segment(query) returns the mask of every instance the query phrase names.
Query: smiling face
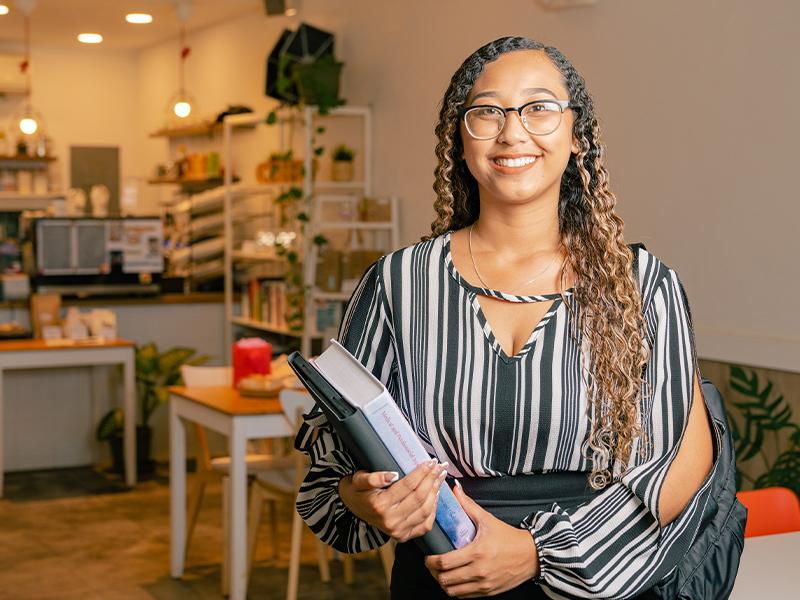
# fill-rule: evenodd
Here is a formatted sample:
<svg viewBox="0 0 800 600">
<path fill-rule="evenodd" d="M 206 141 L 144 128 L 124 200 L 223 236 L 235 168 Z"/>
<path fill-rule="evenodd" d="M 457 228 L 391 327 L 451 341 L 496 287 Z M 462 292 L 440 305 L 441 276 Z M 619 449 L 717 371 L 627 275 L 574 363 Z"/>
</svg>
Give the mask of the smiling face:
<svg viewBox="0 0 800 600">
<path fill-rule="evenodd" d="M 463 145 L 463 157 L 470 171 L 478 182 L 481 204 L 496 202 L 520 204 L 532 201 L 553 202 L 557 208 L 561 178 L 571 154 L 578 152 L 578 145 L 572 134 L 573 116 L 571 109 L 566 109 L 557 130 L 547 135 L 533 135 L 524 128 L 517 112 L 509 112 L 503 129 L 497 137 L 487 140 L 476 140 L 470 135 L 462 121 L 460 126 Z M 486 105 L 501 107 L 519 107 L 535 100 L 568 100 L 568 93 L 561 74 L 541 50 L 521 50 L 507 53 L 487 64 L 468 95 L 465 106 Z"/>
</svg>

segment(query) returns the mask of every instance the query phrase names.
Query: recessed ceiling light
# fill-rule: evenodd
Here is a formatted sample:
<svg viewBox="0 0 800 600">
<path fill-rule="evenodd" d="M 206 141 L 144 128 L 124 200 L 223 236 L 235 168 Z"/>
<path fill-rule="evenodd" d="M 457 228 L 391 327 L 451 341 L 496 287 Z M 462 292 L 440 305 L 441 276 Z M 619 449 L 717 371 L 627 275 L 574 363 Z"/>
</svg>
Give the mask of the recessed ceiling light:
<svg viewBox="0 0 800 600">
<path fill-rule="evenodd" d="M 83 43 L 92 44 L 96 44 L 102 42 L 103 38 L 100 34 L 88 33 L 83 33 L 78 36 L 78 40 Z"/>
<path fill-rule="evenodd" d="M 153 19 L 151 15 L 147 14 L 137 13 L 131 13 L 126 16 L 126 21 L 130 23 L 139 24 L 144 24 L 151 23 Z"/>
<path fill-rule="evenodd" d="M 0 15 L 4 15 L 8 14 L 9 10 L 9 8 L 5 5 L 0 5 Z"/>
</svg>

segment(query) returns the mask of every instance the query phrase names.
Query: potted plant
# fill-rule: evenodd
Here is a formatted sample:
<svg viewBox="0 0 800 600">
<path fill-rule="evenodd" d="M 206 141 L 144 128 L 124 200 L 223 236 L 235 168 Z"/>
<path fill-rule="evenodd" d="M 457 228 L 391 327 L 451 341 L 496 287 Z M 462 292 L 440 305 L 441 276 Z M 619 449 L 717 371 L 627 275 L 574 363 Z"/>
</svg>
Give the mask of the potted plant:
<svg viewBox="0 0 800 600">
<path fill-rule="evenodd" d="M 198 365 L 210 358 L 204 355 L 192 358 L 197 352 L 192 348 L 178 347 L 159 353 L 155 343 L 135 348 L 135 374 L 140 420 L 136 427 L 137 471 L 143 473 L 152 470 L 154 464 L 151 458 L 152 429 L 149 424 L 150 419 L 157 408 L 168 400 L 169 394 L 166 388 L 171 385 L 180 385 L 182 381 L 180 371 L 181 364 Z M 96 438 L 101 441 L 108 440 L 110 444 L 114 471 L 122 472 L 124 467 L 123 454 L 123 442 L 124 412 L 120 409 L 111 409 L 101 420 L 97 427 Z"/>
<path fill-rule="evenodd" d="M 334 150 L 332 154 L 332 179 L 335 181 L 351 181 L 353 176 L 353 162 L 355 151 L 340 143 Z"/>
</svg>

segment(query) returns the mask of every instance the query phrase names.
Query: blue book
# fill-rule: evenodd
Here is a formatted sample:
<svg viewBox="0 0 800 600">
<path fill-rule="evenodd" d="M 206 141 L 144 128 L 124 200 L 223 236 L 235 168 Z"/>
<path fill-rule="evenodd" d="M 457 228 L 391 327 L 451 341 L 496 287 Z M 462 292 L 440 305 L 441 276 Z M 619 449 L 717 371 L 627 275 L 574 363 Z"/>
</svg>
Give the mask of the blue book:
<svg viewBox="0 0 800 600">
<path fill-rule="evenodd" d="M 332 339 L 332 345 L 313 361 L 315 367 L 356 413 L 360 413 L 373 430 L 384 449 L 389 453 L 398 468 L 374 468 L 374 470 L 394 470 L 405 476 L 420 464 L 431 458 L 384 385 L 339 343 Z M 443 482 L 440 488 L 434 527 L 426 536 L 438 540 L 434 547 L 422 548 L 430 554 L 440 554 L 464 546 L 474 539 L 476 532 L 475 526 L 461 506 L 447 483 Z M 441 544 L 445 539 L 450 545 Z M 371 450 L 363 453 L 369 455 Z M 369 443 L 374 446 L 375 440 Z"/>
</svg>

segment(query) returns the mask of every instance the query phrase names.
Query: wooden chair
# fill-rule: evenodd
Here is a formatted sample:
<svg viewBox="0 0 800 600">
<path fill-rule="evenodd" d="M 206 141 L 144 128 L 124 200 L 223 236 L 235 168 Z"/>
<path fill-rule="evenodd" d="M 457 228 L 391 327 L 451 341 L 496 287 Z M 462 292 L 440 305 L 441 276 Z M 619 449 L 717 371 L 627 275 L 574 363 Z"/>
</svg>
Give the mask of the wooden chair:
<svg viewBox="0 0 800 600">
<path fill-rule="evenodd" d="M 792 490 L 780 487 L 773 487 L 737 493 L 737 498 L 748 510 L 748 514 L 744 538 L 800 531 L 800 501 Z"/>
<path fill-rule="evenodd" d="M 248 555 L 250 559 L 248 570 L 248 580 L 256 548 L 264 502 L 275 495 L 280 495 L 294 507 L 300 486 L 308 470 L 307 456 L 295 450 L 294 455 L 294 465 L 291 469 L 263 471 L 255 471 L 255 478 L 248 515 Z M 289 573 L 287 591 L 287 600 L 297 600 L 300 559 L 303 532 L 307 527 L 297 511 L 293 508 L 293 514 Z M 279 395 L 284 414 L 297 430 L 302 422 L 302 415 L 311 411 L 314 403 L 310 395 L 305 392 L 283 389 Z M 326 546 L 315 536 L 315 541 L 321 581 L 330 581 L 330 572 L 326 554 Z M 394 545 L 390 542 L 382 547 L 379 551 L 387 582 L 390 582 L 392 565 L 394 560 Z M 353 560 L 350 554 L 342 554 L 345 583 L 353 583 Z"/>
<path fill-rule="evenodd" d="M 222 576 L 222 585 L 223 593 L 227 593 L 228 526 L 227 519 L 227 478 L 230 467 L 230 458 L 226 456 L 222 457 L 212 458 L 208 446 L 205 428 L 193 422 L 192 427 L 195 452 L 196 468 L 193 487 L 189 495 L 187 514 L 187 532 L 185 550 L 187 554 L 196 524 L 201 504 L 206 487 L 210 482 L 222 480 L 223 549 Z M 231 386 L 233 378 L 232 367 L 218 367 L 181 365 L 181 374 L 186 386 Z M 268 452 L 262 440 L 248 442 L 248 453 L 246 457 L 248 474 L 251 480 L 255 471 L 266 471 L 273 468 L 284 468 L 293 466 L 293 459 L 277 457 Z M 272 516 L 272 551 L 277 554 L 278 542 L 276 522 L 277 515 L 274 503 L 279 496 L 263 494 L 264 502 L 268 503 Z"/>
</svg>

